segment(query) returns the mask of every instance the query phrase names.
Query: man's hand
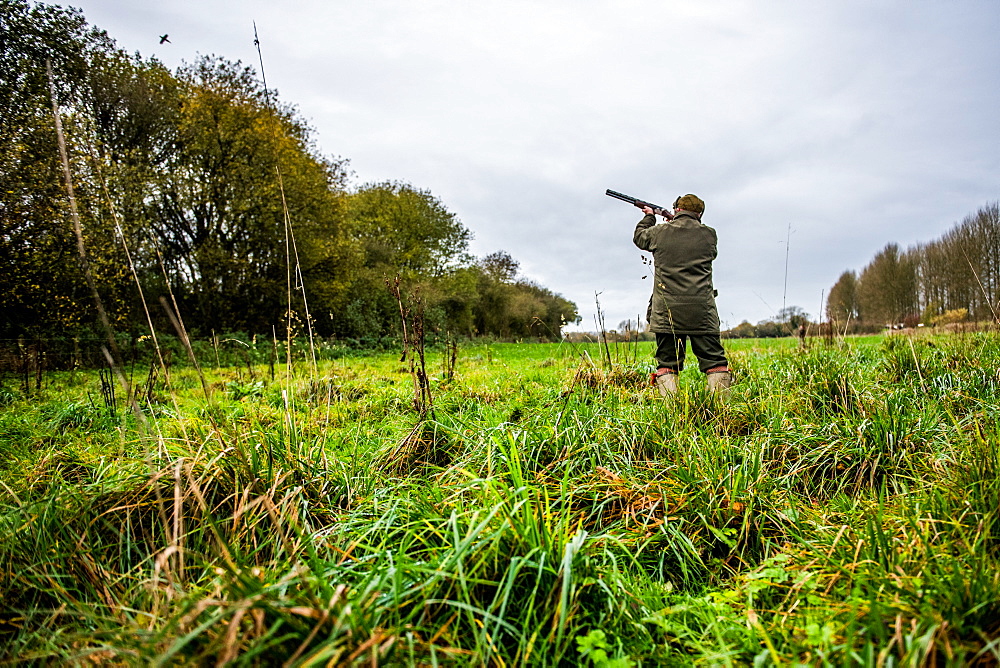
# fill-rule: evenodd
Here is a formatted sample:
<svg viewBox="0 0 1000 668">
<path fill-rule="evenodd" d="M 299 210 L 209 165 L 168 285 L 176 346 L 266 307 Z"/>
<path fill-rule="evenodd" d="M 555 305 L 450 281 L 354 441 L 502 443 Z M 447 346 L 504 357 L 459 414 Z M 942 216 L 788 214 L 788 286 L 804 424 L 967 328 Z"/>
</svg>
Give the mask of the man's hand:
<svg viewBox="0 0 1000 668">
<path fill-rule="evenodd" d="M 651 207 L 647 206 L 640 207 L 644 214 L 649 215 L 653 215 L 654 211 Z"/>
</svg>

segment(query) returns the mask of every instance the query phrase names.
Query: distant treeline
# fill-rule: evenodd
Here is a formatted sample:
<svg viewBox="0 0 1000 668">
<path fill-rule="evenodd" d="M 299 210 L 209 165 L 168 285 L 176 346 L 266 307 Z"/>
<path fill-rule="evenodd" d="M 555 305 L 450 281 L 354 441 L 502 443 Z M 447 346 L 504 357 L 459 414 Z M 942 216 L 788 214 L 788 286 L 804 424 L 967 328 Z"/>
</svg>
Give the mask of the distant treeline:
<svg viewBox="0 0 1000 668">
<path fill-rule="evenodd" d="M 469 255 L 470 230 L 429 191 L 404 183 L 388 182 L 350 186 L 346 159 L 321 155 L 300 112 L 264 87 L 252 69 L 217 57 L 202 57 L 172 73 L 158 61 L 124 53 L 105 32 L 89 25 L 79 11 L 18 0 L 0 2 L 0 177 L 0 338 L 93 334 L 96 310 L 80 259 L 59 152 L 46 61 L 50 60 L 90 271 L 115 330 L 142 334 L 151 318 L 156 328 L 173 331 L 163 304 L 174 304 L 192 332 L 235 331 L 283 336 L 291 310 L 294 335 L 304 335 L 310 324 L 316 335 L 365 342 L 393 335 L 399 327 L 400 306 L 385 285 L 398 276 L 407 305 L 423 311 L 427 331 L 465 336 L 559 337 L 563 323 L 577 320 L 576 305 L 518 274 L 518 262 L 502 250 L 480 259 Z"/>
<path fill-rule="evenodd" d="M 726 338 L 769 338 L 795 335 L 801 325 L 805 325 L 807 336 L 875 333 L 887 328 L 957 325 L 961 323 L 1000 323 L 1000 204 L 993 202 L 958 223 L 938 240 L 914 246 L 903 252 L 896 243 L 888 243 L 861 272 L 845 271 L 828 293 L 825 306 L 826 322 L 811 322 L 809 314 L 797 306 L 788 306 L 773 317 L 754 324 L 745 321 L 721 334 Z"/>
<path fill-rule="evenodd" d="M 1000 204 L 996 202 L 986 205 L 957 224 L 939 239 L 902 250 L 898 244 L 888 243 L 861 272 L 845 271 L 831 289 L 826 304 L 827 319 L 841 323 L 850 321 L 911 326 L 918 324 L 939 325 L 967 320 L 996 322 L 1000 303 Z"/>
</svg>

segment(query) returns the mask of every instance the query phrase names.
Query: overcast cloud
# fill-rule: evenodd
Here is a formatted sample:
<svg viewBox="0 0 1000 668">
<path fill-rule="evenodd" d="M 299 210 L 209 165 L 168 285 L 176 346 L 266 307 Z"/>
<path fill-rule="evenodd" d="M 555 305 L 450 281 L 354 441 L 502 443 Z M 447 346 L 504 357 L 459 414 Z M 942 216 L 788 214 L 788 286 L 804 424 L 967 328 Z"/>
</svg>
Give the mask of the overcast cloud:
<svg viewBox="0 0 1000 668">
<path fill-rule="evenodd" d="M 890 240 L 906 245 L 935 238 L 969 213 L 1000 197 L 1000 4 L 997 0 L 673 1 L 366 2 L 230 0 L 181 1 L 90 0 L 71 2 L 127 50 L 158 58 L 171 68 L 211 53 L 258 67 L 252 22 L 259 32 L 268 84 L 311 121 L 322 153 L 349 158 L 357 183 L 399 179 L 433 191 L 473 231 L 477 256 L 504 249 L 520 262 L 522 274 L 577 302 L 585 329 L 594 329 L 595 292 L 611 326 L 645 311 L 650 285 L 640 253 L 630 242 L 638 211 L 603 194 L 607 187 L 668 206 L 679 193 L 694 192 L 708 203 L 704 220 L 720 234 L 715 279 L 724 327 L 768 318 L 787 302 L 817 316 L 823 295 L 844 269 L 860 269 Z M 787 233 L 790 226 L 787 295 L 784 287 Z"/>
</svg>

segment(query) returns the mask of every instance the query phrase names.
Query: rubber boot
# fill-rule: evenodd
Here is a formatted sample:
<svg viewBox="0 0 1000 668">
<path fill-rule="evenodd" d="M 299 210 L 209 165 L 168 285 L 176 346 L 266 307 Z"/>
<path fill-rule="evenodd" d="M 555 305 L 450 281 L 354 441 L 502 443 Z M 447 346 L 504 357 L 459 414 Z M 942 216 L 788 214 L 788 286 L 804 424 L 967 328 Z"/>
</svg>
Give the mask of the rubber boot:
<svg viewBox="0 0 1000 668">
<path fill-rule="evenodd" d="M 709 370 L 707 373 L 707 385 L 709 392 L 723 395 L 727 395 L 732 383 L 732 376 L 728 369 L 722 370 Z"/>
<path fill-rule="evenodd" d="M 679 388 L 678 378 L 678 374 L 671 369 L 658 369 L 652 376 L 652 382 L 656 387 L 661 396 L 665 397 L 676 394 Z"/>
</svg>

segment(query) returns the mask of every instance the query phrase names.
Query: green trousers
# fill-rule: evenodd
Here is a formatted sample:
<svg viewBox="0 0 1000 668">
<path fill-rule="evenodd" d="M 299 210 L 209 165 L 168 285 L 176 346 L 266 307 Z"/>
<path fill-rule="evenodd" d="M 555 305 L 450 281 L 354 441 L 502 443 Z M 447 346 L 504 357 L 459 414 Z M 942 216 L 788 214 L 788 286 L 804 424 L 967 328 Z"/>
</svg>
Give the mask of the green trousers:
<svg viewBox="0 0 1000 668">
<path fill-rule="evenodd" d="M 702 372 L 718 367 L 728 367 L 728 361 L 718 333 L 710 334 L 694 334 L 688 335 L 656 332 L 656 339 L 657 346 L 655 356 L 658 368 L 669 368 L 679 373 L 683 368 L 687 345 L 687 341 L 690 340 L 692 351 L 699 361 L 699 367 Z"/>
</svg>

